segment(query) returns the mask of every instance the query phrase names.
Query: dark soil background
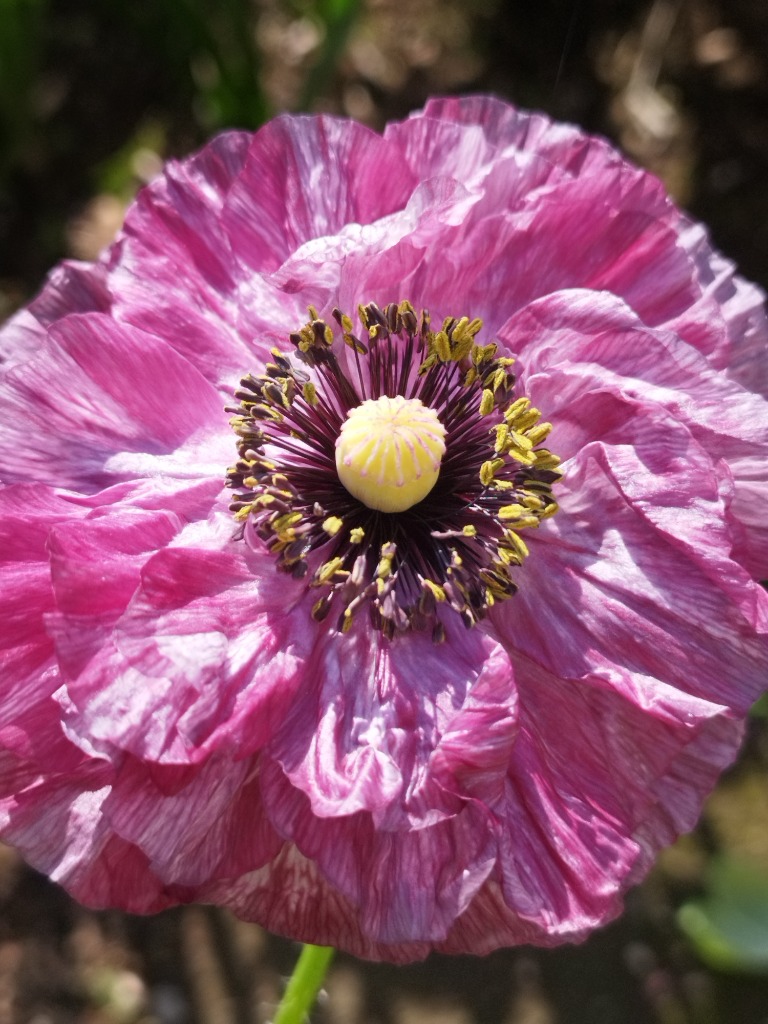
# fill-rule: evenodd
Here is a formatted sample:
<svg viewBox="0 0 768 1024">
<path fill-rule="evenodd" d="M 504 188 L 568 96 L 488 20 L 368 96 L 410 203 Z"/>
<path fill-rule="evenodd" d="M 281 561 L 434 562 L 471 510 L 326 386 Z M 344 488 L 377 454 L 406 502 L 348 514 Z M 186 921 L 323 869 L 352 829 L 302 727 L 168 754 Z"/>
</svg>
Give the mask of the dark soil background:
<svg viewBox="0 0 768 1024">
<path fill-rule="evenodd" d="M 422 0 L 294 0 L 4 0 L 0 8 L 0 317 L 33 295 L 49 266 L 65 255 L 93 259 L 118 229 L 125 204 L 168 155 L 183 155 L 225 126 L 255 127 L 278 109 L 321 109 L 349 114 L 378 127 L 420 105 L 430 93 L 488 91 L 611 137 L 636 161 L 655 171 L 682 205 L 709 224 L 716 243 L 753 279 L 768 286 L 768 2 L 764 0 Z M 314 1019 L 326 1024 L 768 1024 L 768 719 L 756 713 L 744 755 L 713 795 L 699 829 L 665 854 L 652 877 L 629 897 L 625 916 L 577 948 L 503 951 L 486 958 L 432 958 L 423 964 L 398 969 L 338 957 Z M 83 909 L 0 847 L 0 1024 L 260 1024 L 269 1020 L 297 948 L 214 909 L 193 907 L 145 919 Z M 748 883 L 734 882 L 733 866 L 749 871 Z"/>
</svg>

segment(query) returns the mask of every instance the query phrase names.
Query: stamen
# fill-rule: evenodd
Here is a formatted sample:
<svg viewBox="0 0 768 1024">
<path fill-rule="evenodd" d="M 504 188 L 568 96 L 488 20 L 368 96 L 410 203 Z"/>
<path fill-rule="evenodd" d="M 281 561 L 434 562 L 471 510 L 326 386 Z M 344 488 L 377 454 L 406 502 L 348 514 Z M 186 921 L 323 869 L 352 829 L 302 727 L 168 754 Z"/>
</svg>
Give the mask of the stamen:
<svg viewBox="0 0 768 1024">
<path fill-rule="evenodd" d="M 372 626 L 391 638 L 408 629 L 429 630 L 437 643 L 445 636 L 445 616 L 459 615 L 468 627 L 481 620 L 493 605 L 515 594 L 514 570 L 529 553 L 518 532 L 533 528 L 558 509 L 550 491 L 560 475 L 557 457 L 541 446 L 551 429 L 526 397 L 515 397 L 511 358 L 498 357 L 496 344 L 476 344 L 482 321 L 448 318 L 433 332 L 427 311 L 418 316 L 408 301 L 383 308 L 371 304 L 359 307 L 363 340 L 356 336 L 352 319 L 339 310 L 332 311 L 342 338 L 310 308 L 311 321 L 290 338 L 308 372 L 296 368 L 286 354 L 274 349 L 264 374 L 241 379 L 231 423 L 239 438 L 237 463 L 229 469 L 228 482 L 237 492 L 231 506 L 242 538 L 251 545 L 267 544 L 282 569 L 323 592 L 312 606 L 312 618 L 323 621 L 335 607 L 337 631 L 347 632 L 362 609 L 367 609 Z"/>
</svg>

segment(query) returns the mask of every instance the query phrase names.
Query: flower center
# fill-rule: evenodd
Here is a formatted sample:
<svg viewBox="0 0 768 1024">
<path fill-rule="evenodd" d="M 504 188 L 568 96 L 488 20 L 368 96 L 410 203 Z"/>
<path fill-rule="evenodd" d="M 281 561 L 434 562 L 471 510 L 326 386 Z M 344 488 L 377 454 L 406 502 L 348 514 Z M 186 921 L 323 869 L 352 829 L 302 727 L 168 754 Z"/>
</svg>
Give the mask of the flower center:
<svg viewBox="0 0 768 1024">
<path fill-rule="evenodd" d="M 418 398 L 406 399 L 400 395 L 391 398 L 385 395 L 374 400 L 370 399 L 350 410 L 337 438 L 335 462 L 339 478 L 347 490 L 367 507 L 389 513 L 403 512 L 419 502 L 432 490 L 439 476 L 441 461 L 445 452 L 445 429 L 434 410 L 425 406 Z"/>
<path fill-rule="evenodd" d="M 496 344 L 477 344 L 481 320 L 447 318 L 435 331 L 426 312 L 418 316 L 408 301 L 381 309 L 373 303 L 358 309 L 363 330 L 358 337 L 351 318 L 337 309 L 332 311 L 342 338 L 310 308 L 310 321 L 290 338 L 303 370 L 276 348 L 262 375 L 246 375 L 235 394 L 232 424 L 238 438 L 238 461 L 228 470 L 228 484 L 237 492 L 231 505 L 244 543 L 273 551 L 279 567 L 318 592 L 311 615 L 321 621 L 335 609 L 337 630 L 345 632 L 364 609 L 372 625 L 391 638 L 406 629 L 431 630 L 435 642 L 443 638 L 446 616 L 459 615 L 468 627 L 480 621 L 494 604 L 515 594 L 514 570 L 529 553 L 521 534 L 558 510 L 551 489 L 559 477 L 558 458 L 541 445 L 551 429 L 525 396 L 515 396 L 511 359 L 498 356 Z"/>
</svg>

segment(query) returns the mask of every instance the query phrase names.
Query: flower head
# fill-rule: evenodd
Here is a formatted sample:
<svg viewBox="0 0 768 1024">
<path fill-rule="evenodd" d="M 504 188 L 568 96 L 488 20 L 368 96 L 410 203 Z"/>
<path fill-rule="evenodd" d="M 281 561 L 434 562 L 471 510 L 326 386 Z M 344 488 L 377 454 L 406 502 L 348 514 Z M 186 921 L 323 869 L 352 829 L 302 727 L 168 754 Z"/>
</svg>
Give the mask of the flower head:
<svg viewBox="0 0 768 1024">
<path fill-rule="evenodd" d="M 766 683 L 768 596 L 755 581 L 768 575 L 768 332 L 761 299 L 664 195 L 658 183 L 599 140 L 489 99 L 440 100 L 379 136 L 354 123 L 326 117 L 281 117 L 255 134 L 227 133 L 140 193 L 119 239 L 97 265 L 64 264 L 0 335 L 0 608 L 0 834 L 86 904 L 149 912 L 184 901 L 214 902 L 293 937 L 388 960 L 579 938 L 620 911 L 623 892 L 644 874 L 658 848 L 694 824 L 703 798 L 738 749 L 745 712 Z"/>
</svg>

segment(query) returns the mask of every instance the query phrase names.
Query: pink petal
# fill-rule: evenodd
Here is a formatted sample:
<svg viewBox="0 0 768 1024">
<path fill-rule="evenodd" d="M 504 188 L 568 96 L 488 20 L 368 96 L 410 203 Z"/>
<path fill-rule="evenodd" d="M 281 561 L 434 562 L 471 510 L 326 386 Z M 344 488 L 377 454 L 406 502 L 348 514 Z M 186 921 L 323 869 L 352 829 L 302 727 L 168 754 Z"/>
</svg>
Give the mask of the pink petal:
<svg viewBox="0 0 768 1024">
<path fill-rule="evenodd" d="M 149 858 L 151 871 L 169 889 L 209 887 L 220 879 L 232 879 L 257 871 L 272 861 L 283 847 L 283 839 L 275 832 L 263 810 L 257 763 L 249 759 L 232 760 L 214 756 L 194 769 L 150 766 L 128 757 L 117 771 L 113 786 L 103 805 L 103 815 L 116 834 L 142 851 Z"/>
<path fill-rule="evenodd" d="M 112 515 L 103 520 L 103 529 L 90 529 L 86 543 L 78 544 L 62 533 L 55 565 L 63 608 L 77 602 L 79 590 L 97 565 L 105 580 L 113 580 L 126 601 L 117 621 L 107 611 L 88 620 L 65 613 L 57 622 L 56 640 L 59 659 L 68 670 L 67 686 L 60 693 L 68 734 L 86 750 L 95 749 L 114 758 L 126 750 L 143 760 L 174 764 L 196 763 L 220 746 L 236 748 L 242 758 L 262 746 L 291 705 L 311 639 L 297 631 L 288 612 L 290 585 L 271 568 L 261 578 L 243 559 L 242 548 L 230 544 L 232 527 L 216 520 L 184 528 L 165 513 L 135 513 L 124 517 Z M 173 545 L 168 547 L 167 530 L 174 531 Z M 306 609 L 298 621 L 305 623 Z"/>
<path fill-rule="evenodd" d="M 101 313 L 68 316 L 48 329 L 48 341 L 39 355 L 10 370 L 0 384 L 1 442 L 0 475 L 8 481 L 36 478 L 49 483 L 52 463 L 56 465 L 56 484 L 93 489 L 110 481 L 104 467 L 112 455 L 127 451 L 167 454 L 183 444 L 192 434 L 212 425 L 226 425 L 218 396 L 197 370 L 162 342 L 134 328 L 125 328 Z M 44 431 L 46 443 L 28 444 L 35 431 Z"/>
<path fill-rule="evenodd" d="M 47 327 L 56 320 L 71 313 L 98 311 L 108 311 L 110 303 L 110 297 L 105 281 L 105 267 L 99 263 L 92 265 L 67 260 L 51 272 L 40 294 L 24 309 L 15 314 L 0 330 L 0 366 L 7 369 L 36 355 L 45 342 Z"/>
<path fill-rule="evenodd" d="M 545 414 L 558 422 L 557 447 L 561 455 L 575 454 L 595 436 L 604 436 L 611 414 L 619 420 L 635 415 L 637 409 L 664 409 L 685 424 L 714 461 L 726 460 L 734 479 L 734 497 L 728 513 L 738 525 L 731 543 L 738 543 L 745 566 L 758 579 L 768 574 L 768 561 L 765 557 L 768 529 L 756 509 L 762 495 L 768 498 L 768 473 L 765 459 L 759 456 L 768 444 L 768 402 L 713 370 L 701 354 L 665 332 L 650 330 L 614 297 L 573 291 L 563 292 L 532 304 L 506 324 L 499 334 L 513 351 L 519 351 L 536 402 L 544 402 Z"/>
<path fill-rule="evenodd" d="M 705 228 L 681 218 L 680 241 L 694 262 L 703 296 L 695 306 L 668 325 L 703 351 L 716 367 L 745 387 L 768 397 L 768 317 L 766 313 L 764 291 L 738 276 L 733 264 L 712 248 Z"/>
<path fill-rule="evenodd" d="M 301 856 L 291 844 L 286 844 L 278 857 L 268 866 L 238 879 L 210 886 L 201 897 L 205 902 L 224 903 L 246 920 L 265 920 L 273 931 L 324 944 L 349 949 L 355 956 L 401 963 L 425 958 L 430 950 L 430 944 L 422 941 L 393 944 L 382 943 L 371 937 L 360 925 L 356 907 L 324 880 L 314 863 Z"/>
<path fill-rule="evenodd" d="M 254 137 L 242 175 L 229 194 L 223 219 L 232 247 L 242 261 L 255 271 L 274 271 L 302 243 L 318 237 L 337 234 L 348 222 L 369 223 L 403 206 L 418 178 L 404 166 L 398 151 L 368 129 L 356 123 L 327 117 L 309 118 L 281 118 L 269 123 Z"/>
</svg>

